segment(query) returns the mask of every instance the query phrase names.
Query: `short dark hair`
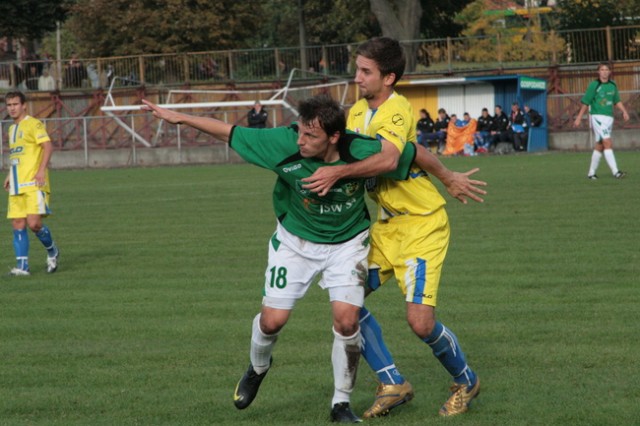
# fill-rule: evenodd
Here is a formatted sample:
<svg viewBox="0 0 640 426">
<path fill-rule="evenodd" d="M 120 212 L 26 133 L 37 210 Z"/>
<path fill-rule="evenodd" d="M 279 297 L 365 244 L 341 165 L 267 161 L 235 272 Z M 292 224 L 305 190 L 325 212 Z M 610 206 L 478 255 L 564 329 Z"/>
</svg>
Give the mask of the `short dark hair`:
<svg viewBox="0 0 640 426">
<path fill-rule="evenodd" d="M 485 108 L 482 108 L 482 112 L 488 112 L 488 110 L 485 106 Z"/>
<path fill-rule="evenodd" d="M 498 108 L 502 110 L 502 106 L 498 104 L 494 106 L 496 107 L 494 108 Z"/>
<path fill-rule="evenodd" d="M 446 110 L 444 108 L 440 108 L 438 111 L 438 114 L 442 113 L 446 114 Z"/>
<path fill-rule="evenodd" d="M 346 117 L 344 111 L 337 102 L 327 95 L 321 94 L 307 99 L 301 102 L 298 107 L 299 113 L 299 120 L 302 124 L 307 125 L 311 124 L 316 118 L 320 126 L 329 137 L 337 132 L 344 135 L 346 127 Z"/>
<path fill-rule="evenodd" d="M 27 100 L 25 94 L 20 91 L 12 91 L 5 94 L 5 103 L 10 99 L 16 98 L 16 97 L 20 98 L 21 105 L 22 104 L 26 103 Z"/>
<path fill-rule="evenodd" d="M 359 45 L 355 54 L 375 61 L 382 75 L 386 76 L 392 73 L 395 73 L 395 79 L 392 85 L 395 85 L 403 76 L 406 64 L 406 59 L 404 50 L 397 40 L 387 37 L 376 37 L 366 41 Z"/>
</svg>

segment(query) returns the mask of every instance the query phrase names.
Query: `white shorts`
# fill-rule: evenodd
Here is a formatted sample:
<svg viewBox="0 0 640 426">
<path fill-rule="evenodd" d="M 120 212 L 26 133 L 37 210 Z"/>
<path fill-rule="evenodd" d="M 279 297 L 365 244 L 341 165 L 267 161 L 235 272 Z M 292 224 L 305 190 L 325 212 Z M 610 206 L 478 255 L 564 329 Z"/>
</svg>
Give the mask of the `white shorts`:
<svg viewBox="0 0 640 426">
<path fill-rule="evenodd" d="M 591 124 L 593 129 L 596 142 L 600 142 L 605 139 L 610 139 L 611 137 L 614 118 L 610 116 L 595 114 L 597 115 L 591 115 Z"/>
<path fill-rule="evenodd" d="M 364 231 L 349 241 L 338 244 L 321 244 L 313 243 L 293 235 L 278 223 L 276 231 L 269 241 L 269 258 L 265 276 L 265 282 L 263 304 L 271 308 L 292 310 L 297 300 L 303 297 L 316 277 L 321 274 L 322 276 L 318 283 L 321 288 L 329 290 L 330 301 L 339 301 L 362 307 L 364 302 L 364 287 L 368 271 L 369 231 Z"/>
</svg>

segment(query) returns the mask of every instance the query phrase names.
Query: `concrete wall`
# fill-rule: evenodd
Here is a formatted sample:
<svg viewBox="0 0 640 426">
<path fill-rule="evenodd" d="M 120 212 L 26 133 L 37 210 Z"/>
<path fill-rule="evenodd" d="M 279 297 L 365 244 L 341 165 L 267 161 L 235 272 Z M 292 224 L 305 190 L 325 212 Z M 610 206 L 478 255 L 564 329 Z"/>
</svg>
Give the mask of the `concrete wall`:
<svg viewBox="0 0 640 426">
<path fill-rule="evenodd" d="M 571 132 L 555 132 L 549 134 L 549 149 L 554 150 L 590 151 L 593 147 L 592 142 L 593 137 L 588 130 L 579 130 Z M 614 149 L 640 149 L 640 132 L 636 129 L 614 129 L 612 138 Z"/>
<path fill-rule="evenodd" d="M 164 147 L 152 148 L 136 147 L 136 149 L 94 149 L 86 153 L 82 150 L 66 151 L 56 151 L 51 162 L 51 169 L 102 168 L 167 165 L 240 163 L 244 161 L 224 143 L 211 146 L 191 147 Z M 592 149 L 588 131 L 582 130 L 573 132 L 558 132 L 549 134 L 550 150 L 588 151 Z M 625 130 L 615 129 L 613 136 L 615 149 L 640 149 L 640 132 L 632 129 Z M 8 152 L 3 152 L 3 168 L 6 169 L 8 161 Z"/>
<path fill-rule="evenodd" d="M 164 147 L 152 148 L 136 147 L 136 149 L 100 149 L 92 150 L 86 153 L 82 150 L 66 151 L 55 151 L 51 161 L 51 169 L 101 168 L 107 168 L 141 166 L 173 165 L 190 164 L 214 164 L 239 163 L 244 161 L 225 144 L 211 146 L 193 147 L 183 147 L 179 149 L 175 147 Z M 3 158 L 3 167 L 6 168 L 8 163 L 8 155 L 5 151 Z"/>
</svg>

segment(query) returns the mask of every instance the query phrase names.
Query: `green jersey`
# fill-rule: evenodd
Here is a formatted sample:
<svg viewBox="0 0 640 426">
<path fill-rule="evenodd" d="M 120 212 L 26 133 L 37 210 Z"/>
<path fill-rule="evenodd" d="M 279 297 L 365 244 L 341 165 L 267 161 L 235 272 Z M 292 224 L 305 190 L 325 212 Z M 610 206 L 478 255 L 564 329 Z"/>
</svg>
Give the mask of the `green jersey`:
<svg viewBox="0 0 640 426">
<path fill-rule="evenodd" d="M 598 79 L 590 83 L 580 103 L 590 106 L 590 115 L 604 115 L 612 117 L 614 116 L 614 105 L 621 101 L 618 89 L 615 83 L 611 80 L 603 83 Z"/>
<path fill-rule="evenodd" d="M 322 197 L 301 187 L 305 184 L 302 179 L 310 176 L 320 167 L 345 164 L 361 160 L 381 151 L 381 142 L 375 139 L 347 131 L 338 142 L 339 160 L 332 163 L 326 163 L 318 158 L 302 158 L 297 144 L 298 136 L 298 127 L 295 123 L 290 126 L 270 129 L 252 129 L 237 126 L 233 128 L 229 141 L 231 147 L 245 160 L 260 167 L 274 171 L 278 176 L 273 193 L 273 205 L 278 220 L 286 230 L 299 237 L 315 243 L 333 244 L 347 241 L 369 228 L 370 220 L 364 197 L 364 179 L 358 178 L 340 179 L 330 190 L 328 194 Z M 406 179 L 416 153 L 415 146 L 407 143 L 408 149 L 404 150 L 397 169 L 387 176 L 401 180 Z"/>
</svg>

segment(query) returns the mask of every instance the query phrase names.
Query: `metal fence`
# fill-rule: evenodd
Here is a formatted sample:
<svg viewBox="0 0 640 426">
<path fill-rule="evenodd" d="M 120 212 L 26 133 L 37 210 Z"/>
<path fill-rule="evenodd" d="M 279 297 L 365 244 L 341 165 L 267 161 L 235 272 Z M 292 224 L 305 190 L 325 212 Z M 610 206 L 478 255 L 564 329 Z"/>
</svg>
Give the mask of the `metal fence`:
<svg viewBox="0 0 640 426">
<path fill-rule="evenodd" d="M 294 48 L 271 48 L 102 58 L 68 59 L 60 61 L 0 62 L 0 88 L 19 87 L 24 90 L 53 90 L 52 87 L 64 90 L 88 88 L 107 88 L 115 76 L 122 77 L 118 84 L 123 86 L 156 85 L 169 86 L 189 83 L 254 82 L 286 79 L 289 71 L 294 68 L 307 69 L 337 76 L 353 75 L 353 53 L 358 44 L 340 44 Z M 488 37 L 467 37 L 403 41 L 408 55 L 408 74 L 449 73 L 491 69 L 580 64 L 607 61 L 640 61 L 640 26 L 626 26 L 583 30 L 515 33 L 509 33 Z"/>
</svg>

